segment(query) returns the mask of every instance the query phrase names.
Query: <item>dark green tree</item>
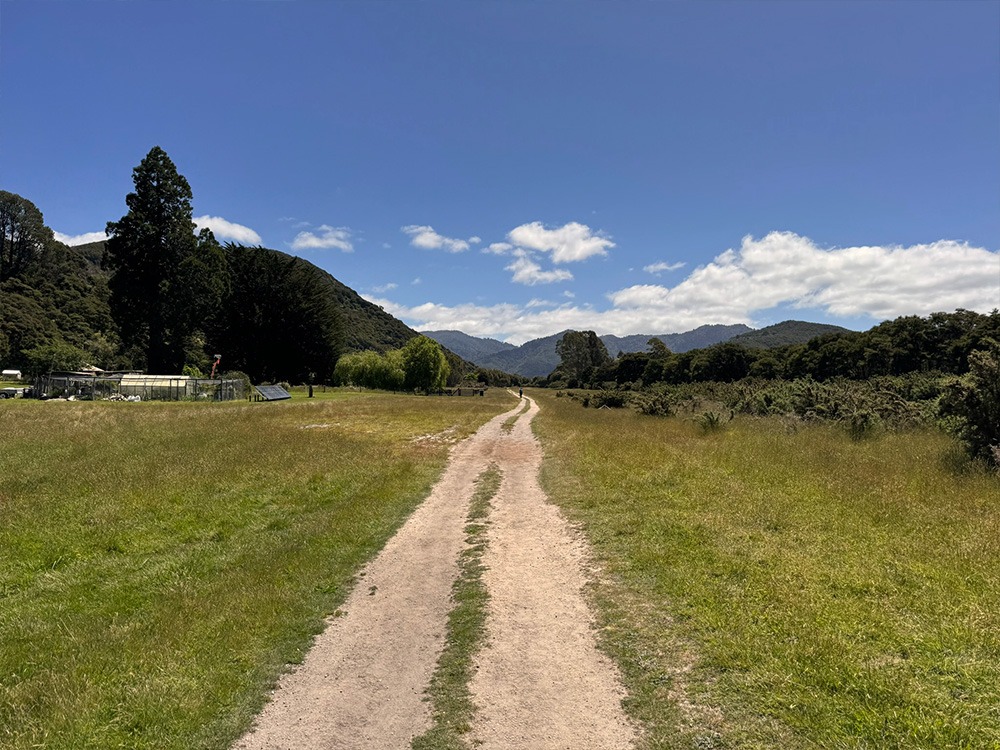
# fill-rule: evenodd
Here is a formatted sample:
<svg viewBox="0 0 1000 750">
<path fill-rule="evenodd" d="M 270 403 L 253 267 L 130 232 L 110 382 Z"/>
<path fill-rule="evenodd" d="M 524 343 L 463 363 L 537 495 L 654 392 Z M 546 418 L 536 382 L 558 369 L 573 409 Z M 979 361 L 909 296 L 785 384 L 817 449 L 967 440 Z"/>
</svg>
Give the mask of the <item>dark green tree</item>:
<svg viewBox="0 0 1000 750">
<path fill-rule="evenodd" d="M 36 377 L 52 371 L 60 371 L 75 370 L 87 364 L 88 354 L 80 349 L 64 342 L 57 342 L 36 347 L 25 352 L 26 363 L 25 374 L 30 377 Z"/>
<path fill-rule="evenodd" d="M 666 346 L 660 338 L 656 337 L 651 337 L 647 343 L 650 359 L 663 360 L 668 359 L 671 353 L 670 349 Z"/>
<path fill-rule="evenodd" d="M 55 240 L 52 231 L 44 224 L 42 215 L 32 202 L 16 194 L 0 191 L 0 288 L 0 340 L 5 341 L 4 365 L 26 369 L 31 366 L 26 353 L 40 346 L 66 344 L 86 352 L 88 363 L 108 366 L 117 348 L 107 303 L 107 289 L 105 279 L 97 264 L 80 249 L 69 247 Z"/>
<path fill-rule="evenodd" d="M 690 370 L 692 380 L 699 381 L 717 381 L 730 382 L 746 377 L 749 373 L 753 355 L 745 348 L 735 344 L 724 343 L 695 351 L 691 359 Z"/>
<path fill-rule="evenodd" d="M 969 372 L 954 382 L 941 400 L 940 409 L 943 416 L 952 418 L 953 430 L 964 443 L 970 456 L 1000 466 L 1000 344 L 988 338 L 983 343 L 985 348 L 971 352 L 968 357 Z"/>
<path fill-rule="evenodd" d="M 10 278 L 18 277 L 30 266 L 31 262 L 42 255 L 47 245 L 54 242 L 52 230 L 45 226 L 41 211 L 30 201 L 18 195 L 5 191 L 0 191 L 0 282 Z"/>
<path fill-rule="evenodd" d="M 109 222 L 106 263 L 110 271 L 110 305 L 125 349 L 134 360 L 133 364 L 144 367 L 153 372 L 179 372 L 185 363 L 185 348 L 204 315 L 210 315 L 217 307 L 221 273 L 219 249 L 210 232 L 195 235 L 192 219 L 192 189 L 162 148 L 154 147 L 133 171 L 135 191 L 126 196 L 129 212 L 117 222 Z"/>
<path fill-rule="evenodd" d="M 220 314 L 208 337 L 215 352 L 222 355 L 224 366 L 245 372 L 253 381 L 286 381 L 294 383 L 329 382 L 343 346 L 344 334 L 339 309 L 321 270 L 305 261 L 267 248 L 227 244 L 223 250 L 228 274 Z"/>
<path fill-rule="evenodd" d="M 569 381 L 588 382 L 596 369 L 611 363 L 611 359 L 604 344 L 593 331 L 567 331 L 557 344 L 556 348 L 561 360 L 559 369 L 564 377 Z"/>
</svg>

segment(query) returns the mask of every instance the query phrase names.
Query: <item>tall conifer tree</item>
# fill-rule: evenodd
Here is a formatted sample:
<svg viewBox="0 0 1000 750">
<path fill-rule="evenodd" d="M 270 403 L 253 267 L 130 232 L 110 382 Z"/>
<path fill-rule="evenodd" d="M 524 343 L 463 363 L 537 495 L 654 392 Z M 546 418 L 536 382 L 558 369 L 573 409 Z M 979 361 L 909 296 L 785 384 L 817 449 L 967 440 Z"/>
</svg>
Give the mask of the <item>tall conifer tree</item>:
<svg viewBox="0 0 1000 750">
<path fill-rule="evenodd" d="M 192 285 L 191 267 L 212 269 L 205 282 L 224 275 L 224 258 L 211 233 L 204 230 L 200 238 L 195 235 L 191 204 L 192 192 L 187 180 L 180 175 L 167 153 L 155 146 L 132 172 L 135 191 L 125 197 L 129 212 L 117 222 L 108 222 L 107 263 L 112 273 L 109 286 L 111 309 L 122 339 L 123 347 L 135 366 L 161 373 L 179 372 L 185 362 L 185 348 L 198 326 L 200 317 L 210 313 L 219 293 L 203 295 L 211 290 L 214 284 Z"/>
</svg>

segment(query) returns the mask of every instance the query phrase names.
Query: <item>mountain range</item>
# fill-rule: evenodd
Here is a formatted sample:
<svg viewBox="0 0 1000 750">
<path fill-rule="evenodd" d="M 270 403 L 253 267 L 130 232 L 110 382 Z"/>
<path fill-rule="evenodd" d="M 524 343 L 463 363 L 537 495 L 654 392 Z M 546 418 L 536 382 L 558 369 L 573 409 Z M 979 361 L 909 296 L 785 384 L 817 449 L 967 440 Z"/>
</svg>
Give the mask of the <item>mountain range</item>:
<svg viewBox="0 0 1000 750">
<path fill-rule="evenodd" d="M 742 324 L 730 325 L 705 325 L 683 333 L 659 334 L 638 334 L 621 337 L 608 334 L 599 337 L 613 358 L 623 353 L 646 351 L 651 338 L 659 338 L 672 352 L 682 352 L 711 346 L 728 341 L 752 348 L 768 348 L 804 342 L 822 334 L 844 332 L 848 329 L 837 326 L 796 321 L 787 321 L 757 330 Z M 475 337 L 456 330 L 423 331 L 423 333 L 464 359 L 480 367 L 500 370 L 525 377 L 544 377 L 551 373 L 561 362 L 555 347 L 566 331 L 526 342 L 518 346 L 492 339 Z"/>
</svg>

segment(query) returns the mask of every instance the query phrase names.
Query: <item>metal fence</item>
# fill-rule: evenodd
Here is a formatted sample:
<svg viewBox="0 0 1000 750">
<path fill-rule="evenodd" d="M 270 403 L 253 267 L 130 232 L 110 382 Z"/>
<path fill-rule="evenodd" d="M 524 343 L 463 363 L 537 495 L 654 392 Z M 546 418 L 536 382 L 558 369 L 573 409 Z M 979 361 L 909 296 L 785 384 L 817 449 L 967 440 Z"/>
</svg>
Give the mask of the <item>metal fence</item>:
<svg viewBox="0 0 1000 750">
<path fill-rule="evenodd" d="M 245 383 L 241 380 L 205 379 L 184 376 L 150 375 L 131 372 L 123 373 L 53 372 L 36 380 L 33 395 L 42 398 L 72 398 L 92 400 L 200 400 L 229 401 L 247 398 Z"/>
</svg>

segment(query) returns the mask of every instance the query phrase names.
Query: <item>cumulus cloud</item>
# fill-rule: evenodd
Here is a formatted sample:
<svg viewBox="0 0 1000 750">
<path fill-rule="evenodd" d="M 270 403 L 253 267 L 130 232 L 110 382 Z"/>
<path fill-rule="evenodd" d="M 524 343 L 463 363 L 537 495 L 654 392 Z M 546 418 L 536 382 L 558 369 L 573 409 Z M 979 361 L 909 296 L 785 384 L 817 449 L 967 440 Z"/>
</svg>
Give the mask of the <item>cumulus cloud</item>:
<svg viewBox="0 0 1000 750">
<path fill-rule="evenodd" d="M 401 228 L 403 232 L 411 237 L 411 245 L 424 249 L 443 249 L 448 252 L 456 253 L 465 251 L 469 249 L 470 243 L 475 244 L 481 242 L 480 238 L 475 236 L 465 240 L 446 237 L 436 232 L 430 225 L 409 225 Z"/>
<path fill-rule="evenodd" d="M 544 271 L 538 263 L 534 262 L 528 254 L 522 251 L 517 257 L 506 269 L 513 272 L 512 281 L 519 284 L 532 285 L 564 281 L 573 279 L 573 275 L 568 271 L 561 269 Z"/>
<path fill-rule="evenodd" d="M 318 226 L 317 232 L 303 231 L 296 235 L 291 244 L 292 250 L 321 249 L 338 249 L 344 252 L 353 252 L 353 246 L 350 229 L 345 227 L 334 227 L 327 225 Z"/>
<path fill-rule="evenodd" d="M 481 251 L 484 253 L 499 255 L 503 255 L 508 253 L 515 248 L 510 243 L 502 242 L 491 243 L 491 244 Z"/>
<path fill-rule="evenodd" d="M 1000 305 L 1000 253 L 948 240 L 907 247 L 864 246 L 823 250 L 807 238 L 788 232 L 773 232 L 759 240 L 746 236 L 738 250 L 728 250 L 672 288 L 649 285 L 633 286 L 608 295 L 616 308 L 652 310 L 666 312 L 700 307 L 719 319 L 749 318 L 754 312 L 782 305 L 803 308 L 819 308 L 836 317 L 868 316 L 876 320 L 960 308 L 988 311 Z"/>
<path fill-rule="evenodd" d="M 558 263 L 581 261 L 596 255 L 606 255 L 608 249 L 616 246 L 611 240 L 591 230 L 588 226 L 575 222 L 571 222 L 554 229 L 547 228 L 540 222 L 536 221 L 519 226 L 508 233 L 510 242 L 520 247 L 532 250 L 552 253 L 553 262 Z"/>
<path fill-rule="evenodd" d="M 659 275 L 664 272 L 668 272 L 680 269 L 686 264 L 683 262 L 670 263 L 664 262 L 658 262 L 643 267 L 643 270 L 648 273 L 655 275 Z"/>
<path fill-rule="evenodd" d="M 549 309 L 537 304 L 480 306 L 474 304 L 447 306 L 430 303 L 410 308 L 379 300 L 388 311 L 420 330 L 457 329 L 473 335 L 501 338 L 515 344 L 571 328 L 623 335 L 681 332 L 706 324 L 754 324 L 756 314 L 781 306 L 823 310 L 830 319 L 869 317 L 873 323 L 903 315 L 920 315 L 963 308 L 985 313 L 1000 307 L 1000 253 L 947 240 L 907 247 L 866 246 L 823 249 L 807 238 L 788 232 L 774 232 L 760 239 L 746 237 L 739 248 L 726 251 L 672 287 L 655 284 L 636 285 L 609 293 L 610 308 L 600 311 L 572 301 Z M 521 271 L 528 278 L 541 271 L 525 252 L 507 270 Z"/>
<path fill-rule="evenodd" d="M 221 217 L 206 215 L 193 218 L 194 223 L 199 230 L 206 228 L 212 231 L 217 239 L 228 240 L 243 244 L 260 245 L 262 241 L 260 235 L 250 228 L 227 220 Z"/>
<path fill-rule="evenodd" d="M 384 293 L 398 288 L 398 283 L 390 282 L 383 285 L 376 286 L 372 288 L 374 292 L 379 293 Z"/>
<path fill-rule="evenodd" d="M 104 241 L 108 239 L 104 231 L 92 232 L 77 235 L 67 235 L 60 232 L 53 232 L 54 238 L 58 241 L 69 246 L 77 246 L 97 242 Z"/>
</svg>

